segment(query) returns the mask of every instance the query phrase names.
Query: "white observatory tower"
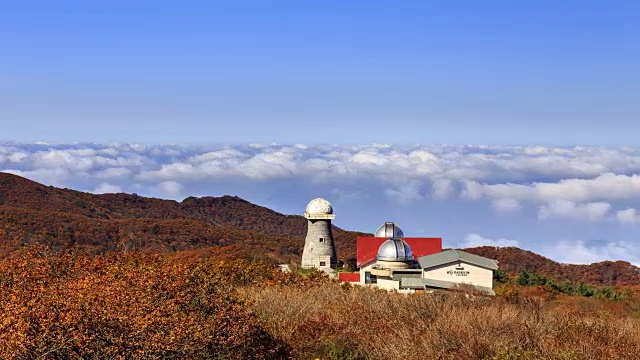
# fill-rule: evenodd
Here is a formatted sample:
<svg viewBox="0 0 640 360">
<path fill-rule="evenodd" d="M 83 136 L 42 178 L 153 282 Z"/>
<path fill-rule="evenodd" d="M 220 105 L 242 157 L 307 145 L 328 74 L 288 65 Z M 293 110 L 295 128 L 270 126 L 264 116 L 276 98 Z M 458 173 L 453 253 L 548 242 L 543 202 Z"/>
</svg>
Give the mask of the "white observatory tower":
<svg viewBox="0 0 640 360">
<path fill-rule="evenodd" d="M 307 206 L 304 215 L 307 220 L 308 229 L 302 256 L 302 262 L 301 264 L 303 268 L 318 268 L 326 270 L 336 266 L 337 260 L 331 228 L 331 220 L 335 218 L 331 204 L 326 200 L 321 198 L 317 198 L 310 201 Z"/>
</svg>

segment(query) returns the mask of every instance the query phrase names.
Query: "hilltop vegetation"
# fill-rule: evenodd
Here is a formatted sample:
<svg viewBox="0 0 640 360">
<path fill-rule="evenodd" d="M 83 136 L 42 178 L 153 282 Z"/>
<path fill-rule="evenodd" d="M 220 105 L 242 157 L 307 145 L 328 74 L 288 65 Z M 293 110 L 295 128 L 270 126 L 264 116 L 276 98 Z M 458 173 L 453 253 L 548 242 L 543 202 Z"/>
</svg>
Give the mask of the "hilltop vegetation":
<svg viewBox="0 0 640 360">
<path fill-rule="evenodd" d="M 606 262 L 588 265 L 563 265 L 521 249 L 484 247 L 465 250 L 500 260 L 501 269 L 496 278 L 496 298 L 463 291 L 442 291 L 408 296 L 339 283 L 313 270 L 304 275 L 277 270 L 276 263 L 299 260 L 306 230 L 304 217 L 283 215 L 232 196 L 188 198 L 181 202 L 146 198 L 131 194 L 96 195 L 44 186 L 16 176 L 0 173 L 0 313 L 0 358 L 15 359 L 41 358 L 46 359 L 89 358 L 137 359 L 194 358 L 238 359 L 404 359 L 418 355 L 427 359 L 631 359 L 640 352 L 640 275 L 637 268 L 625 262 Z M 344 261 L 355 255 L 356 233 L 335 228 L 336 245 Z"/>
<path fill-rule="evenodd" d="M 0 357 L 5 359 L 16 358 L 113 358 L 126 359 L 211 357 L 241 359 L 249 358 L 270 359 L 287 356 L 287 346 L 269 335 L 257 319 L 234 294 L 232 286 L 243 286 L 270 281 L 287 283 L 287 277 L 264 264 L 241 261 L 226 263 L 213 260 L 205 261 L 140 253 L 111 252 L 107 255 L 93 257 L 77 254 L 49 255 L 46 249 L 32 247 L 0 262 L 0 311 L 4 314 L 0 328 Z"/>
<path fill-rule="evenodd" d="M 23 249 L 0 261 L 0 357 L 8 359 L 40 358 L 49 359 L 84 358 L 142 359 L 189 358 L 246 359 L 407 359 L 419 354 L 424 359 L 632 359 L 640 352 L 640 303 L 635 292 L 625 303 L 576 297 L 542 299 L 516 289 L 516 293 L 489 297 L 461 292 L 440 292 L 407 296 L 374 289 L 338 283 L 315 271 L 306 276 L 291 272 L 281 272 L 270 262 L 220 259 L 216 250 L 203 249 L 160 254 L 115 251 L 93 256 L 67 253 L 54 255 L 46 248 L 36 246 Z"/>
<path fill-rule="evenodd" d="M 304 243 L 307 222 L 302 216 L 284 215 L 233 196 L 188 198 L 181 202 L 143 197 L 135 194 L 109 194 L 97 195 L 47 186 L 8 173 L 0 173 L 0 258 L 24 246 L 38 243 L 47 245 L 57 252 L 72 250 L 98 254 L 115 250 L 141 250 L 151 252 L 168 252 L 214 247 L 222 254 L 235 258 L 268 259 L 286 263 L 299 259 Z M 599 286 L 620 286 L 640 284 L 640 269 L 626 262 L 604 262 L 588 265 L 571 265 L 561 264 L 525 250 L 514 248 L 479 247 L 464 250 L 498 260 L 502 269 L 516 275 L 522 271 L 534 271 L 560 281 L 583 282 Z M 333 230 L 337 252 L 340 259 L 348 263 L 356 256 L 356 237 L 367 234 L 343 230 L 334 226 Z"/>
<path fill-rule="evenodd" d="M 605 261 L 586 265 L 564 264 L 556 262 L 532 252 L 513 247 L 498 247 L 483 246 L 464 250 L 468 252 L 498 260 L 500 268 L 514 274 L 518 274 L 524 271 L 534 271 L 560 281 L 581 282 L 602 286 L 607 285 L 611 286 L 640 285 L 640 269 L 626 261 Z"/>
<path fill-rule="evenodd" d="M 109 194 L 97 195 L 47 186 L 8 173 L 0 173 L 0 242 L 6 253 L 26 244 L 45 243 L 54 246 L 60 251 L 72 248 L 97 253 L 112 250 L 120 246 L 156 251 L 172 251 L 212 246 L 225 246 L 234 244 L 239 256 L 264 256 L 286 262 L 301 255 L 306 231 L 306 221 L 302 216 L 284 215 L 233 196 L 193 198 L 188 198 L 181 202 L 143 197 L 135 194 Z M 355 238 L 363 233 L 346 231 L 334 226 L 335 245 L 339 254 L 344 254 L 344 259 L 355 256 Z"/>
</svg>

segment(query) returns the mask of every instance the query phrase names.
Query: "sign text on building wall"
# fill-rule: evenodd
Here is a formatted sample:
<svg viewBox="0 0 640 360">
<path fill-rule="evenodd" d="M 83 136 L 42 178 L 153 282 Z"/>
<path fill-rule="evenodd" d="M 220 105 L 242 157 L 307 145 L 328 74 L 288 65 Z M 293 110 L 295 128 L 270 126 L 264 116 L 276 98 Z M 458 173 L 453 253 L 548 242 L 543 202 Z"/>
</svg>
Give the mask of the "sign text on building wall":
<svg viewBox="0 0 640 360">
<path fill-rule="evenodd" d="M 448 270 L 447 273 L 448 275 L 455 276 L 468 276 L 470 272 L 460 265 L 453 270 Z"/>
</svg>

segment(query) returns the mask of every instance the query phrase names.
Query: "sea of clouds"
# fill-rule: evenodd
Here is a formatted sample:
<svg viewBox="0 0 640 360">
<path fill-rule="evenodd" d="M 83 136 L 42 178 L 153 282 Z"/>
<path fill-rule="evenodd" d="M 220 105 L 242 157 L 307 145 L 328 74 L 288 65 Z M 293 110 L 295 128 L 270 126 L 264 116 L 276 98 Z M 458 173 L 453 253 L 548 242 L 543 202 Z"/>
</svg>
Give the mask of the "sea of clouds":
<svg viewBox="0 0 640 360">
<path fill-rule="evenodd" d="M 464 215 L 464 220 L 457 219 L 463 233 L 450 233 L 458 239 L 450 243 L 460 246 L 517 246 L 537 250 L 559 261 L 585 263 L 609 259 L 622 259 L 640 263 L 635 234 L 640 227 L 640 149 L 632 148 L 461 146 L 398 146 L 383 144 L 361 145 L 287 145 L 269 144 L 225 145 L 186 145 L 172 144 L 150 145 L 118 143 L 100 144 L 0 143 L 0 171 L 12 173 L 49 185 L 97 193 L 122 192 L 180 200 L 188 196 L 233 194 L 267 205 L 284 204 L 275 210 L 297 213 L 297 208 L 316 195 L 326 197 L 350 210 L 382 203 L 390 215 L 408 217 L 426 209 L 450 209 L 442 213 Z M 554 239 L 530 239 L 532 227 Z M 463 226 L 473 217 L 486 219 L 487 225 Z M 351 216 L 353 226 L 342 224 L 345 228 L 364 231 L 356 216 Z M 440 221 L 454 223 L 449 215 Z M 499 235 L 500 226 L 504 228 L 508 235 Z M 514 228 L 519 220 L 522 226 L 521 232 Z M 571 237 L 571 229 L 576 229 L 576 238 Z M 493 235 L 480 235 L 482 230 Z"/>
</svg>

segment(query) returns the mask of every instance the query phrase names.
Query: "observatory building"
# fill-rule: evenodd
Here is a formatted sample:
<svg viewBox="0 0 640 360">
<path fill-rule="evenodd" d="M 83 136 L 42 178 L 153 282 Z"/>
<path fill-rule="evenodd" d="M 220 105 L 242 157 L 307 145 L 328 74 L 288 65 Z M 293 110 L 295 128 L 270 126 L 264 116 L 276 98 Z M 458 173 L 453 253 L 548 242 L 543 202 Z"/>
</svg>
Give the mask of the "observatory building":
<svg viewBox="0 0 640 360">
<path fill-rule="evenodd" d="M 340 273 L 339 278 L 344 281 L 352 282 L 402 292 L 430 291 L 434 289 L 453 289 L 463 286 L 469 286 L 490 295 L 494 294 L 492 287 L 493 277 L 493 271 L 498 268 L 497 261 L 459 250 L 442 250 L 442 238 L 405 238 L 402 230 L 395 224 L 388 221 L 377 229 L 374 237 L 357 237 L 357 265 L 359 269 L 359 273 Z"/>
<path fill-rule="evenodd" d="M 386 222 L 375 230 L 374 237 L 357 237 L 357 248 L 356 259 L 358 268 L 362 268 L 373 263 L 377 260 L 378 252 L 384 242 L 391 238 L 397 238 L 401 239 L 408 245 L 412 252 L 412 255 L 416 258 L 426 255 L 434 254 L 442 251 L 442 238 L 421 238 L 405 237 L 403 230 L 396 224 L 392 222 Z"/>
<path fill-rule="evenodd" d="M 343 281 L 407 293 L 419 291 L 432 291 L 436 289 L 454 289 L 466 286 L 493 296 L 493 271 L 498 270 L 497 261 L 459 250 L 451 249 L 442 251 L 442 238 L 418 238 L 406 237 L 401 228 L 392 222 L 386 222 L 376 229 L 374 236 L 357 237 L 356 264 L 358 272 L 338 272 L 338 278 Z M 329 272 L 336 267 L 337 259 L 332 232 L 331 220 L 335 218 L 332 205 L 326 200 L 319 197 L 310 201 L 306 207 L 304 216 L 307 220 L 307 230 L 301 264 L 302 268 L 316 268 Z"/>
<path fill-rule="evenodd" d="M 335 218 L 331 204 L 326 200 L 321 198 L 317 198 L 310 201 L 307 206 L 304 215 L 307 220 L 307 233 L 303 250 L 301 266 L 304 268 L 318 268 L 324 270 L 329 270 L 335 266 L 337 262 L 336 252 L 335 250 L 331 227 L 331 220 Z"/>
</svg>

